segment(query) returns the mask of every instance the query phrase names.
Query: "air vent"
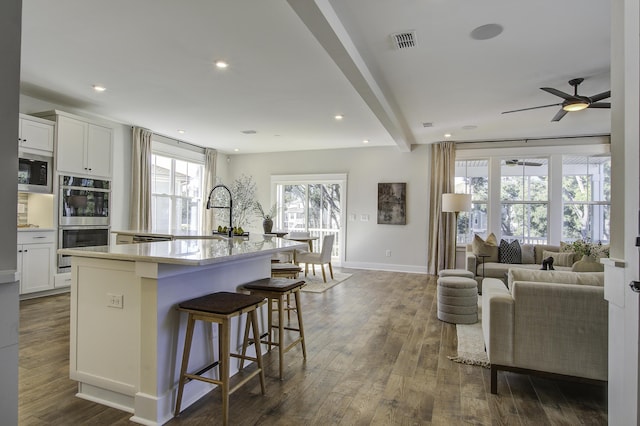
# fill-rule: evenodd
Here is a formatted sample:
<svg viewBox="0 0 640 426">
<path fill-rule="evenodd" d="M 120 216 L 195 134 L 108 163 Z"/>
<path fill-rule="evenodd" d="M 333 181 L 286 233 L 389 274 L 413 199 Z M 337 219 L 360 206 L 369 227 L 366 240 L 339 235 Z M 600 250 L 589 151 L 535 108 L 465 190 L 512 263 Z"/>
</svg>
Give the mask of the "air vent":
<svg viewBox="0 0 640 426">
<path fill-rule="evenodd" d="M 397 33 L 391 35 L 394 45 L 398 49 L 403 49 L 412 48 L 416 46 L 416 36 L 415 31 L 406 31 L 408 32 Z"/>
<path fill-rule="evenodd" d="M 258 132 L 254 130 L 244 130 L 242 131 L 241 132 L 241 133 L 246 134 L 255 134 Z"/>
<path fill-rule="evenodd" d="M 431 122 L 423 122 L 422 124 L 424 128 L 426 128 L 433 127 L 433 123 Z"/>
</svg>

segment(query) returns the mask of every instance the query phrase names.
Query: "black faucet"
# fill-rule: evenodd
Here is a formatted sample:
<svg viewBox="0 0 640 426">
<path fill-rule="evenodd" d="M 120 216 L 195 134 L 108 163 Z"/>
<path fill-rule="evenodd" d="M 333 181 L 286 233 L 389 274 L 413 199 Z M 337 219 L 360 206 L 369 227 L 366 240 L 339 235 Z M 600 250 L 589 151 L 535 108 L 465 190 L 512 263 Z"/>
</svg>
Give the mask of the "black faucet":
<svg viewBox="0 0 640 426">
<path fill-rule="evenodd" d="M 222 184 L 216 184 L 211 190 L 209 194 L 206 206 L 206 209 L 216 208 L 219 209 L 229 209 L 229 218 L 228 237 L 233 237 L 232 214 L 232 195 L 230 189 L 226 185 Z M 229 196 L 229 206 L 211 206 L 211 200 L 213 193 L 217 188 L 224 188 L 228 192 Z"/>
</svg>

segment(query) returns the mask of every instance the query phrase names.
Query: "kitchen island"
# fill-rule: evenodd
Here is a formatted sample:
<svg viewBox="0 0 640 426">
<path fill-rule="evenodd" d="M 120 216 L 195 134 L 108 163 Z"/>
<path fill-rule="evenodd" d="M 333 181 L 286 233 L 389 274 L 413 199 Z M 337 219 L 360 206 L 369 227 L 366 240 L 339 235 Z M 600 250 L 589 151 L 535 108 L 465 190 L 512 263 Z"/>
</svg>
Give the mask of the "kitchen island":
<svg viewBox="0 0 640 426">
<path fill-rule="evenodd" d="M 218 291 L 236 291 L 237 286 L 250 281 L 270 276 L 270 259 L 274 253 L 305 247 L 304 243 L 298 243 L 274 237 L 256 237 L 189 239 L 58 250 L 60 254 L 72 255 L 70 342 L 70 378 L 79 382 L 77 396 L 132 413 L 131 421 L 148 425 L 160 425 L 171 419 L 173 415 L 187 316 L 181 316 L 175 308 L 178 302 Z M 198 324 L 193 343 L 189 365 L 205 365 L 217 350 L 217 345 L 211 342 L 217 335 L 217 328 Z M 183 407 L 187 407 L 212 389 L 212 385 L 194 380 L 184 387 Z M 241 325 L 238 321 L 232 322 L 231 347 L 233 351 L 242 343 L 243 319 Z M 230 366 L 232 374 L 237 371 L 237 363 Z"/>
<path fill-rule="evenodd" d="M 186 239 L 214 239 L 219 237 L 219 234 L 207 234 L 197 231 L 170 229 L 155 229 L 151 231 L 141 230 L 122 230 L 112 231 L 112 234 L 116 234 L 116 244 L 126 244 L 143 242 L 164 241 Z"/>
</svg>

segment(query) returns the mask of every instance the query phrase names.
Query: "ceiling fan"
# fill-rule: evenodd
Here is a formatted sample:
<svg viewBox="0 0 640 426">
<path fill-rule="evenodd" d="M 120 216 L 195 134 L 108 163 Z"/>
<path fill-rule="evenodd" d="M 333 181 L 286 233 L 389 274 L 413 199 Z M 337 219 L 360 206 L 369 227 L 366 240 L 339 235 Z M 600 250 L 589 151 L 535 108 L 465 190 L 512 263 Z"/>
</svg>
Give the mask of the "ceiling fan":
<svg viewBox="0 0 640 426">
<path fill-rule="evenodd" d="M 578 95 L 578 85 L 584 81 L 584 78 L 576 78 L 568 81 L 569 84 L 574 87 L 574 94 L 571 95 L 556 89 L 547 87 L 543 87 L 540 89 L 564 99 L 564 101 L 559 103 L 508 111 L 503 112 L 502 114 L 517 112 L 548 107 L 561 105 L 561 109 L 556 114 L 551 121 L 559 121 L 569 112 L 579 111 L 588 108 L 611 108 L 610 102 L 598 102 L 602 100 L 610 97 L 611 93 L 610 91 L 603 92 L 590 97 Z"/>
<path fill-rule="evenodd" d="M 519 165 L 520 166 L 542 166 L 542 163 L 538 162 L 523 161 L 521 160 L 514 159 L 510 160 L 506 160 L 505 163 L 506 165 L 511 166 Z"/>
</svg>

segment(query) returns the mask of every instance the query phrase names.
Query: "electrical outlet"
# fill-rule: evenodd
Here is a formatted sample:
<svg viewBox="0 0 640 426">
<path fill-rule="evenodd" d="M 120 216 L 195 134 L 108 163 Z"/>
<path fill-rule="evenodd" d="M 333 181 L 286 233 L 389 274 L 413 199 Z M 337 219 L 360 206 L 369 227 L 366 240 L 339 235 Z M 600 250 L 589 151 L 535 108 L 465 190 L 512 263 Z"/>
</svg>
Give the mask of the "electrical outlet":
<svg viewBox="0 0 640 426">
<path fill-rule="evenodd" d="M 110 307 L 116 308 L 123 309 L 123 295 L 121 294 L 116 294 L 108 293 L 107 296 L 107 306 Z"/>
<path fill-rule="evenodd" d="M 385 253 L 386 257 L 391 257 L 391 250 L 389 249 L 387 249 Z"/>
</svg>

